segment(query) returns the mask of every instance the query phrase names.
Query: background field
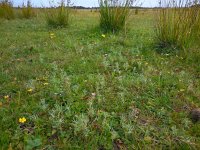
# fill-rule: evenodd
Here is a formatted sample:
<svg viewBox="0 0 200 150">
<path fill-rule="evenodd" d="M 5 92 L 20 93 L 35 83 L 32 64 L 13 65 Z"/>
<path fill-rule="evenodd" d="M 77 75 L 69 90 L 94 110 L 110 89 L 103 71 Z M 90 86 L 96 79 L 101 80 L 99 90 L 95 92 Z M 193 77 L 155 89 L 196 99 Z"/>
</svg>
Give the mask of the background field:
<svg viewBox="0 0 200 150">
<path fill-rule="evenodd" d="M 81 10 L 73 11 L 72 23 L 68 28 L 60 29 L 52 29 L 47 27 L 42 10 L 38 10 L 36 17 L 31 19 L 0 20 L 0 143 L 0 149 L 90 149 L 163 149 L 200 149 L 200 123 L 193 124 L 188 115 L 192 109 L 200 107 L 200 54 L 198 40 L 187 50 L 187 54 L 160 54 L 156 52 L 154 45 L 154 26 L 156 11 L 152 10 L 139 10 L 139 14 L 135 16 L 133 11 L 126 29 L 126 35 L 123 31 L 117 34 L 107 34 L 102 38 L 103 32 L 98 28 L 99 22 L 98 12 L 87 10 Z M 28 120 L 22 125 L 18 121 L 22 116 Z M 9 98 L 5 98 L 8 94 Z"/>
</svg>

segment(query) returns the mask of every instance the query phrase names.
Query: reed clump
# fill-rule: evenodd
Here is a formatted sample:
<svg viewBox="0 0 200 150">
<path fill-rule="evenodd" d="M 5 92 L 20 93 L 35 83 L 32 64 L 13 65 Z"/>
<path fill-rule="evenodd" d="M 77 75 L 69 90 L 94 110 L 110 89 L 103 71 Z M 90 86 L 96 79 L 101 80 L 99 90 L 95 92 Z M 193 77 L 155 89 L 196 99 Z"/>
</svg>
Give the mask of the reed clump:
<svg viewBox="0 0 200 150">
<path fill-rule="evenodd" d="M 11 1 L 7 0 L 2 0 L 0 3 L 0 18 L 8 19 L 8 20 L 16 18 L 15 17 L 13 7 L 13 5 Z"/>
<path fill-rule="evenodd" d="M 100 9 L 100 27 L 106 32 L 117 32 L 123 29 L 126 25 L 127 20 L 129 16 L 130 11 L 130 7 L 132 6 L 135 1 L 136 0 L 101 0 L 99 1 Z"/>
<path fill-rule="evenodd" d="M 26 6 L 23 2 L 22 13 L 22 18 L 29 19 L 35 16 L 35 15 L 31 2 L 31 0 L 28 0 Z"/>
<path fill-rule="evenodd" d="M 46 19 L 48 26 L 55 28 L 63 27 L 67 27 L 69 25 L 70 17 L 70 0 L 67 0 L 67 4 L 66 5 L 64 0 L 62 0 L 59 6 L 60 7 L 53 8 L 51 9 L 47 9 L 46 12 Z"/>
<path fill-rule="evenodd" d="M 192 36 L 195 31 L 199 29 L 198 22 L 199 14 L 199 10 L 196 6 L 198 2 L 197 0 L 181 0 L 177 1 L 171 0 L 161 0 L 160 3 L 160 7 L 158 10 L 158 16 L 156 22 L 156 38 L 157 44 L 160 50 L 164 52 L 173 51 L 179 51 L 179 50 L 187 48 L 191 42 Z"/>
<path fill-rule="evenodd" d="M 192 31 L 193 35 L 193 36 L 197 41 L 200 46 L 199 39 L 200 41 L 200 0 L 199 0 L 197 1 L 196 1 L 195 5 L 192 6 L 192 7 L 196 14 L 196 20 Z"/>
</svg>

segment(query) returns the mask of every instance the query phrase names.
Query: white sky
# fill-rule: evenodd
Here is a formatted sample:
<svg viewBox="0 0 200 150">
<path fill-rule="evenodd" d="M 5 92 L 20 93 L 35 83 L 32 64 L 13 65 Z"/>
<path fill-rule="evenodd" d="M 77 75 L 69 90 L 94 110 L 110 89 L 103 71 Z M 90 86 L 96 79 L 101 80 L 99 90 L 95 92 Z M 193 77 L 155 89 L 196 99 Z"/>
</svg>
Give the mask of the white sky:
<svg viewBox="0 0 200 150">
<path fill-rule="evenodd" d="M 71 0 L 71 1 L 74 5 L 75 6 L 93 7 L 97 7 L 98 5 L 98 0 Z M 31 0 L 33 6 L 41 7 L 42 6 L 49 6 L 49 1 L 54 1 L 54 3 L 56 3 L 60 1 L 61 0 Z M 139 0 L 138 4 L 139 2 L 139 4 L 143 3 L 143 5 L 141 6 L 148 7 L 153 7 L 158 6 L 158 0 Z M 21 3 L 28 1 L 26 0 L 11 0 L 14 2 L 14 6 L 18 6 L 23 4 Z"/>
</svg>

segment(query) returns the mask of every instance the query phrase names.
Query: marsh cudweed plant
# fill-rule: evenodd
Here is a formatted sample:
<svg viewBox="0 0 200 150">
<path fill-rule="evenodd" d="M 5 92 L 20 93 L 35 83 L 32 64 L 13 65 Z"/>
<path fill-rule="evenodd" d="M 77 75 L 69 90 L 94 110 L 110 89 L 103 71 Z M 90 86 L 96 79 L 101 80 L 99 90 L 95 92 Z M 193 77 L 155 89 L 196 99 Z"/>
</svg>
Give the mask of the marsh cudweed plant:
<svg viewBox="0 0 200 150">
<path fill-rule="evenodd" d="M 130 11 L 130 7 L 134 4 L 135 0 L 99 0 L 100 10 L 100 27 L 106 32 L 117 32 L 121 30 L 126 26 L 126 22 L 128 18 Z"/>
<path fill-rule="evenodd" d="M 172 0 L 161 0 L 159 3 L 160 7 L 158 10 L 158 14 L 156 22 L 156 40 L 159 48 L 162 52 L 171 51 L 176 51 L 182 49 L 184 49 L 188 47 L 191 41 L 192 37 L 191 37 L 195 31 L 198 27 L 195 28 L 195 26 L 198 26 L 199 14 L 198 12 L 200 8 L 196 7 L 199 2 L 199 0 L 180 0 L 176 1 Z"/>
<path fill-rule="evenodd" d="M 79 114 L 81 115 L 76 115 L 72 124 L 72 125 L 74 129 L 74 133 L 76 134 L 81 133 L 84 135 L 82 136 L 88 136 L 89 132 L 89 117 L 85 114 Z"/>
<path fill-rule="evenodd" d="M 47 9 L 46 13 L 46 17 L 47 23 L 50 27 L 58 28 L 56 27 L 67 27 L 69 24 L 70 14 L 70 10 L 71 0 L 61 0 L 59 6 L 57 7 L 53 7 L 53 9 Z"/>
<path fill-rule="evenodd" d="M 3 0 L 1 1 L 0 2 L 0 18 L 9 19 L 7 20 L 14 19 L 15 18 L 14 14 L 13 5 L 11 1 L 7 0 Z"/>
</svg>

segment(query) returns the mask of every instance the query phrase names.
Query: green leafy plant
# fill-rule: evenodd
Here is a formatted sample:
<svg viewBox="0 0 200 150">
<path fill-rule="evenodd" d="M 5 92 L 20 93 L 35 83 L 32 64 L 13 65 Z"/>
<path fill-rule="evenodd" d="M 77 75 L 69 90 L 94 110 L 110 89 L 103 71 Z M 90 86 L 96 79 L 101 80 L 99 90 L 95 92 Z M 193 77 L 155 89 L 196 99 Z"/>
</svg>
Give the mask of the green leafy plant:
<svg viewBox="0 0 200 150">
<path fill-rule="evenodd" d="M 122 29 L 126 26 L 126 22 L 128 18 L 130 10 L 130 6 L 136 1 L 134 0 L 101 0 L 99 1 L 100 9 L 100 26 L 104 31 L 109 32 L 116 32 Z"/>
<path fill-rule="evenodd" d="M 10 19 L 14 19 L 15 15 L 14 17 L 13 5 L 11 1 L 7 0 L 4 0 L 0 2 L 0 18 L 4 18 L 10 20 Z"/>
<path fill-rule="evenodd" d="M 70 13 L 70 0 L 67 0 L 67 4 L 66 5 L 64 0 L 61 0 L 60 6 L 56 8 L 50 9 L 46 11 L 46 18 L 47 24 L 51 27 L 57 28 L 58 27 L 67 27 L 69 25 Z"/>
<path fill-rule="evenodd" d="M 31 0 L 28 0 L 27 3 L 26 7 L 24 3 L 23 2 L 22 14 L 22 18 L 24 18 L 28 19 L 32 18 L 35 14 L 32 7 L 31 2 Z"/>
<path fill-rule="evenodd" d="M 171 51 L 178 51 L 176 50 L 184 49 L 189 46 L 191 39 L 192 32 L 197 21 L 198 16 L 197 13 L 198 10 L 197 7 L 190 7 L 198 3 L 197 2 L 196 0 L 181 0 L 177 1 L 171 0 L 161 0 L 160 3 L 160 7 L 158 10 L 158 16 L 156 22 L 156 39 L 159 50 L 166 52 Z"/>
</svg>

